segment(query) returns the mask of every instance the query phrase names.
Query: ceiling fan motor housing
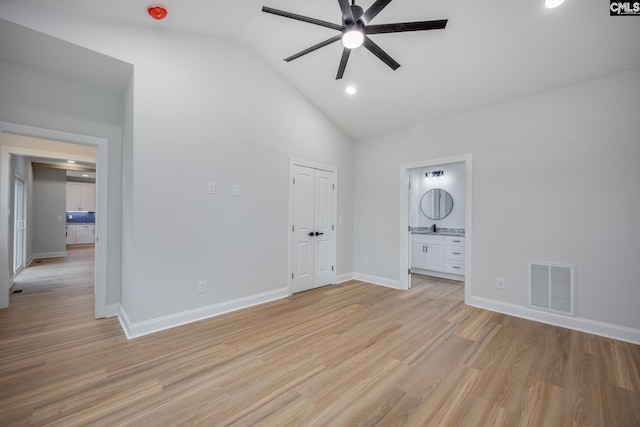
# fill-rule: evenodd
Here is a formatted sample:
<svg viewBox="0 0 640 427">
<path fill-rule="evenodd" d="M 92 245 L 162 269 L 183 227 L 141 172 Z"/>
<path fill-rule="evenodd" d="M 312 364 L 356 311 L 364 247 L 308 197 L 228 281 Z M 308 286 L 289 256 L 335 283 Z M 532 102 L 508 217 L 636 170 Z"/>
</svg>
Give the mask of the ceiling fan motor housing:
<svg viewBox="0 0 640 427">
<path fill-rule="evenodd" d="M 364 23 L 361 18 L 363 17 L 364 13 L 363 9 L 359 6 L 354 4 L 350 6 L 352 13 L 355 22 L 349 22 L 350 20 L 349 18 L 347 21 L 343 15 L 343 26 L 350 26 L 356 24 L 364 25 Z"/>
</svg>

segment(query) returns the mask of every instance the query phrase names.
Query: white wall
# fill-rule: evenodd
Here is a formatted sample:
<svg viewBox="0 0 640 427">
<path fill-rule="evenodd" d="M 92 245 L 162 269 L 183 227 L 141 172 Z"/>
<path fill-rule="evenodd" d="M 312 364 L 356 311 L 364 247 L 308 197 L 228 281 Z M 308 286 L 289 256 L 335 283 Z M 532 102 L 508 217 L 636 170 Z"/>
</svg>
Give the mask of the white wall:
<svg viewBox="0 0 640 427">
<path fill-rule="evenodd" d="M 27 125 L 36 127 L 105 138 L 109 141 L 108 203 L 106 215 L 110 230 L 119 230 L 121 226 L 121 137 L 122 103 L 121 94 L 68 81 L 53 74 L 0 60 L 0 121 Z M 107 238 L 107 253 L 109 268 L 107 272 L 107 304 L 117 304 L 120 300 L 120 254 L 121 238 L 119 233 L 113 231 Z"/>
<path fill-rule="evenodd" d="M 288 171 L 290 157 L 338 167 L 338 216 L 344 223 L 338 227 L 337 258 L 337 275 L 352 272 L 352 184 L 353 142 L 253 51 L 237 43 L 158 30 L 118 27 L 5 4 L 3 17 L 15 22 L 122 60 L 134 65 L 133 83 L 124 93 L 124 111 L 131 111 L 132 121 L 124 120 L 123 205 L 124 224 L 122 308 L 133 327 L 162 317 L 175 324 L 179 315 L 241 299 L 286 290 L 288 273 Z M 208 293 L 197 294 L 197 282 L 208 280 Z M 206 194 L 207 182 L 217 183 L 214 197 Z M 231 187 L 240 184 L 241 196 L 231 197 Z"/>
<path fill-rule="evenodd" d="M 464 162 L 453 163 L 411 170 L 410 213 L 410 225 L 413 227 L 430 227 L 435 223 L 438 228 L 465 228 L 465 167 Z M 424 194 L 430 190 L 438 188 L 446 191 L 451 195 L 453 202 L 453 206 L 449 215 L 442 219 L 438 220 L 429 219 L 422 211 L 420 203 Z M 426 180 L 425 173 L 440 170 L 444 172 L 443 179 L 433 180 Z"/>
<path fill-rule="evenodd" d="M 65 207 L 66 183 L 66 170 L 37 167 L 33 167 L 33 233 L 32 237 L 34 256 L 39 257 L 62 256 L 66 255 L 66 241 L 65 237 L 66 227 Z"/>
<path fill-rule="evenodd" d="M 359 219 L 355 226 L 354 271 L 397 280 L 399 259 L 399 164 L 469 154 L 473 155 L 473 238 L 472 291 L 474 296 L 520 307 L 527 305 L 527 260 L 536 260 L 575 264 L 577 271 L 577 317 L 639 330 L 640 272 L 640 227 L 636 224 L 640 205 L 640 144 L 638 139 L 637 120 L 640 115 L 640 70 L 634 70 L 571 86 L 356 142 L 354 215 Z M 496 277 L 505 277 L 506 290 L 495 289 Z M 371 259 L 368 267 L 361 262 L 364 257 Z M 603 208 L 593 209 L 598 199 Z"/>
</svg>

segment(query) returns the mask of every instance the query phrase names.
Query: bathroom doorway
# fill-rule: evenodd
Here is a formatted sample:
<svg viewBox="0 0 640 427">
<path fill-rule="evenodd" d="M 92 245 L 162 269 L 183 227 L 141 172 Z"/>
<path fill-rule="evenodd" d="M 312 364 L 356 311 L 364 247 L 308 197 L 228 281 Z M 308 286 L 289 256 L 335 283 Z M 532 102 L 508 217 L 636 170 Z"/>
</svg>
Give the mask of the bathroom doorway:
<svg viewBox="0 0 640 427">
<path fill-rule="evenodd" d="M 460 281 L 464 284 L 465 303 L 471 299 L 471 246 L 472 190 L 471 181 L 472 163 L 471 154 L 401 165 L 401 274 L 400 289 L 411 289 L 412 274 L 419 274 Z"/>
</svg>

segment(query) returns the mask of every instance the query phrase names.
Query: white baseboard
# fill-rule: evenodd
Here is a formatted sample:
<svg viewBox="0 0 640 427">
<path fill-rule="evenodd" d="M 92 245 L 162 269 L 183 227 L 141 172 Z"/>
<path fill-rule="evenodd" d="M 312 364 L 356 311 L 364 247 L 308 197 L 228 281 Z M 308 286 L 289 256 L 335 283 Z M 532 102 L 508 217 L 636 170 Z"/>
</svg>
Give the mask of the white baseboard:
<svg viewBox="0 0 640 427">
<path fill-rule="evenodd" d="M 387 287 L 394 289 L 400 289 L 400 281 L 382 277 L 369 275 L 361 273 L 353 273 L 353 279 L 363 281 L 374 284 Z"/>
<path fill-rule="evenodd" d="M 105 309 L 105 317 L 110 318 L 108 317 L 113 317 L 118 316 L 118 315 L 120 311 L 120 304 L 113 304 L 111 305 L 107 305 Z"/>
<path fill-rule="evenodd" d="M 30 262 L 36 259 L 53 258 L 64 257 L 68 256 L 66 251 L 59 251 L 57 252 L 52 252 L 34 253 L 31 258 Z"/>
<path fill-rule="evenodd" d="M 337 275 L 335 280 L 335 284 L 338 284 L 346 282 L 354 279 L 354 277 L 353 273 L 346 273 L 348 274 Z"/>
<path fill-rule="evenodd" d="M 132 322 L 126 312 L 125 308 L 120 305 L 118 318 L 126 336 L 130 339 L 153 333 L 212 317 L 286 297 L 290 295 L 288 286 L 276 290 L 223 302 L 161 317 L 139 322 Z"/>
<path fill-rule="evenodd" d="M 527 307 L 494 300 L 481 297 L 473 296 L 471 299 L 472 306 L 539 322 L 615 339 L 636 344 L 640 344 L 640 330 L 632 328 L 576 317 L 568 317 L 552 313 L 533 310 Z"/>
</svg>

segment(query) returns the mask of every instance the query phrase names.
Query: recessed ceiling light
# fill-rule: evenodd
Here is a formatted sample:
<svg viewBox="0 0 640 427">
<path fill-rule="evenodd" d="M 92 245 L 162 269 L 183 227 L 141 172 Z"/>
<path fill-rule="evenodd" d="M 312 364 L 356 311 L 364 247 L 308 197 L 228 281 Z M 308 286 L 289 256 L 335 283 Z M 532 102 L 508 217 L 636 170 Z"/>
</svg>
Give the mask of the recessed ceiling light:
<svg viewBox="0 0 640 427">
<path fill-rule="evenodd" d="M 82 174 L 82 177 L 89 177 L 89 175 L 87 174 Z"/>
<path fill-rule="evenodd" d="M 345 90 L 347 94 L 352 95 L 356 93 L 356 88 L 353 86 L 347 86 Z"/>
<path fill-rule="evenodd" d="M 73 164 L 76 163 L 74 160 L 67 160 L 67 163 Z"/>
<path fill-rule="evenodd" d="M 545 6 L 548 8 L 555 8 L 561 5 L 565 0 L 545 0 Z"/>
</svg>

